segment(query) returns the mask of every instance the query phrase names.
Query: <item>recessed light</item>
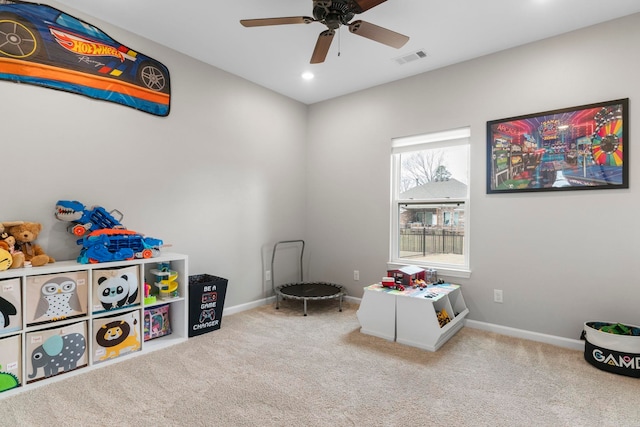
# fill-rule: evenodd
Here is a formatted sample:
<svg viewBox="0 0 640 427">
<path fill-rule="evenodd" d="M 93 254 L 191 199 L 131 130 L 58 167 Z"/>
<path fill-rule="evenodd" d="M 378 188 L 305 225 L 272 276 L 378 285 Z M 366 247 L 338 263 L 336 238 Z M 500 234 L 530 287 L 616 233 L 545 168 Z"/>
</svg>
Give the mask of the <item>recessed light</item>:
<svg viewBox="0 0 640 427">
<path fill-rule="evenodd" d="M 302 74 L 302 78 L 305 80 L 312 80 L 314 78 L 314 74 L 310 72 L 305 72 Z"/>
</svg>

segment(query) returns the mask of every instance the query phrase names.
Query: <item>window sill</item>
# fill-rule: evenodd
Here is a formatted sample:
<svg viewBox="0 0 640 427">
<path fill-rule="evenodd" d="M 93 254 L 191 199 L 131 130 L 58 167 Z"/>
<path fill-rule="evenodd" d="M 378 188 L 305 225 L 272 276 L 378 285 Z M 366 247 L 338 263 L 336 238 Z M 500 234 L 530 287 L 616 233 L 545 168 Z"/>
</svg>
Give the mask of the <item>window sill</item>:
<svg viewBox="0 0 640 427">
<path fill-rule="evenodd" d="M 391 270 L 396 269 L 410 265 L 418 266 L 426 269 L 428 268 L 432 268 L 436 270 L 439 276 L 451 277 L 458 278 L 463 278 L 468 279 L 471 275 L 471 270 L 463 267 L 456 268 L 449 266 L 444 266 L 435 264 L 413 263 L 409 263 L 393 261 L 387 262 L 387 269 Z"/>
</svg>

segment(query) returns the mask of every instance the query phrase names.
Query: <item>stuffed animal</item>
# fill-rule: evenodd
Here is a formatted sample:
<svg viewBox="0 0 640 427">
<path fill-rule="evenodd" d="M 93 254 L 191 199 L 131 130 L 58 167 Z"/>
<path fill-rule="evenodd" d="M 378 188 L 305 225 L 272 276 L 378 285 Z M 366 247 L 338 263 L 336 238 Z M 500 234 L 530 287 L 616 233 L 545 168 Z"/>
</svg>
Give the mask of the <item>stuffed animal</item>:
<svg viewBox="0 0 640 427">
<path fill-rule="evenodd" d="M 14 269 L 15 268 L 20 268 L 24 266 L 24 254 L 20 251 L 15 248 L 16 241 L 14 236 L 7 235 L 4 239 L 0 241 L 0 245 L 1 245 L 11 254 L 13 262 L 10 268 Z"/>
<path fill-rule="evenodd" d="M 24 254 L 21 252 L 15 249 L 15 237 L 11 236 L 6 232 L 6 228 L 16 225 L 24 224 L 24 221 L 9 221 L 7 222 L 0 222 L 0 247 L 6 250 L 10 253 L 12 259 L 12 263 L 9 268 L 15 269 L 23 267 L 24 263 Z"/>
<path fill-rule="evenodd" d="M 7 229 L 8 234 L 14 237 L 16 242 L 16 249 L 20 250 L 23 253 L 25 262 L 30 262 L 33 267 L 42 266 L 56 261 L 54 259 L 46 254 L 40 245 L 36 244 L 35 241 L 42 229 L 42 225 L 40 223 L 32 222 L 25 222 L 22 224 L 12 226 Z"/>
<path fill-rule="evenodd" d="M 12 265 L 13 259 L 8 249 L 8 244 L 3 241 L 0 241 L 0 272 L 9 269 Z"/>
</svg>

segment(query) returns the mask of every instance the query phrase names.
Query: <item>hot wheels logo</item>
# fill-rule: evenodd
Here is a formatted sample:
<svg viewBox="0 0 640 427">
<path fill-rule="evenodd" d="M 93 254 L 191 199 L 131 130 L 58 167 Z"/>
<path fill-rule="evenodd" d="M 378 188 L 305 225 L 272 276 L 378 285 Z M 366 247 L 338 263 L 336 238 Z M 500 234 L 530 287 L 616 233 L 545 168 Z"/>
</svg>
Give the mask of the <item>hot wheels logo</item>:
<svg viewBox="0 0 640 427">
<path fill-rule="evenodd" d="M 119 51 L 115 48 L 107 45 L 86 40 L 60 31 L 54 29 L 50 29 L 51 34 L 53 35 L 58 44 L 68 51 L 83 55 L 92 56 L 109 56 L 118 58 L 122 62 L 124 62 L 125 57 L 123 53 Z"/>
</svg>

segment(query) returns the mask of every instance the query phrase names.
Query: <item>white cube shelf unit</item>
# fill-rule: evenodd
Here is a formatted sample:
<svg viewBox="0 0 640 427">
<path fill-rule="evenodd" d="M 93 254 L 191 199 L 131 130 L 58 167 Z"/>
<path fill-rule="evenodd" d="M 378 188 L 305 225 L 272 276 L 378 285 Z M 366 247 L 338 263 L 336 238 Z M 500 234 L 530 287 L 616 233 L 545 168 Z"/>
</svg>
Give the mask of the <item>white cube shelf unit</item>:
<svg viewBox="0 0 640 427">
<path fill-rule="evenodd" d="M 1 398 L 47 383 L 60 380 L 133 357 L 186 341 L 188 337 L 188 257 L 182 254 L 170 253 L 161 253 L 158 257 L 152 258 L 90 264 L 81 264 L 74 261 L 60 261 L 40 267 L 13 269 L 0 271 L 0 297 L 11 303 L 10 315 L 0 323 L 0 375 L 6 375 L 4 379 L 17 378 L 20 385 L 0 393 Z M 113 306 L 104 305 L 94 297 L 98 290 L 107 292 L 98 286 L 106 270 L 122 271 L 137 287 L 137 297 L 132 295 L 127 301 L 113 299 Z M 151 272 L 160 263 L 167 263 L 178 275 L 178 290 L 166 298 L 145 305 L 145 283 L 152 285 L 156 277 Z M 84 334 L 79 345 L 85 348 L 79 360 L 74 360 L 74 365 L 60 368 L 41 365 L 31 357 L 36 350 L 50 354 L 60 351 L 62 343 Z M 103 350 L 96 344 L 100 325 L 118 322 L 129 318 L 130 336 L 134 342 L 130 347 L 120 346 L 116 352 Z M 144 341 L 144 310 L 168 303 L 171 333 L 148 341 Z M 62 309 L 48 309 L 44 312 L 37 306 L 40 292 L 46 295 L 45 284 L 49 281 L 64 282 L 56 278 L 69 278 L 67 285 L 72 290 L 75 286 L 75 294 L 70 296 L 75 302 L 67 307 L 67 301 L 52 298 L 48 301 L 65 307 Z M 130 295 L 136 290 L 131 286 Z"/>
<path fill-rule="evenodd" d="M 384 287 L 379 284 L 374 284 L 364 288 L 364 294 L 357 315 L 363 333 L 431 351 L 436 351 L 463 326 L 463 321 L 469 311 L 463 298 L 460 286 L 456 284 L 444 283 L 446 284 L 431 285 L 425 288 L 409 288 L 404 291 Z M 439 312 L 442 316 L 445 312 L 449 320 L 445 323 L 439 320 Z"/>
</svg>

